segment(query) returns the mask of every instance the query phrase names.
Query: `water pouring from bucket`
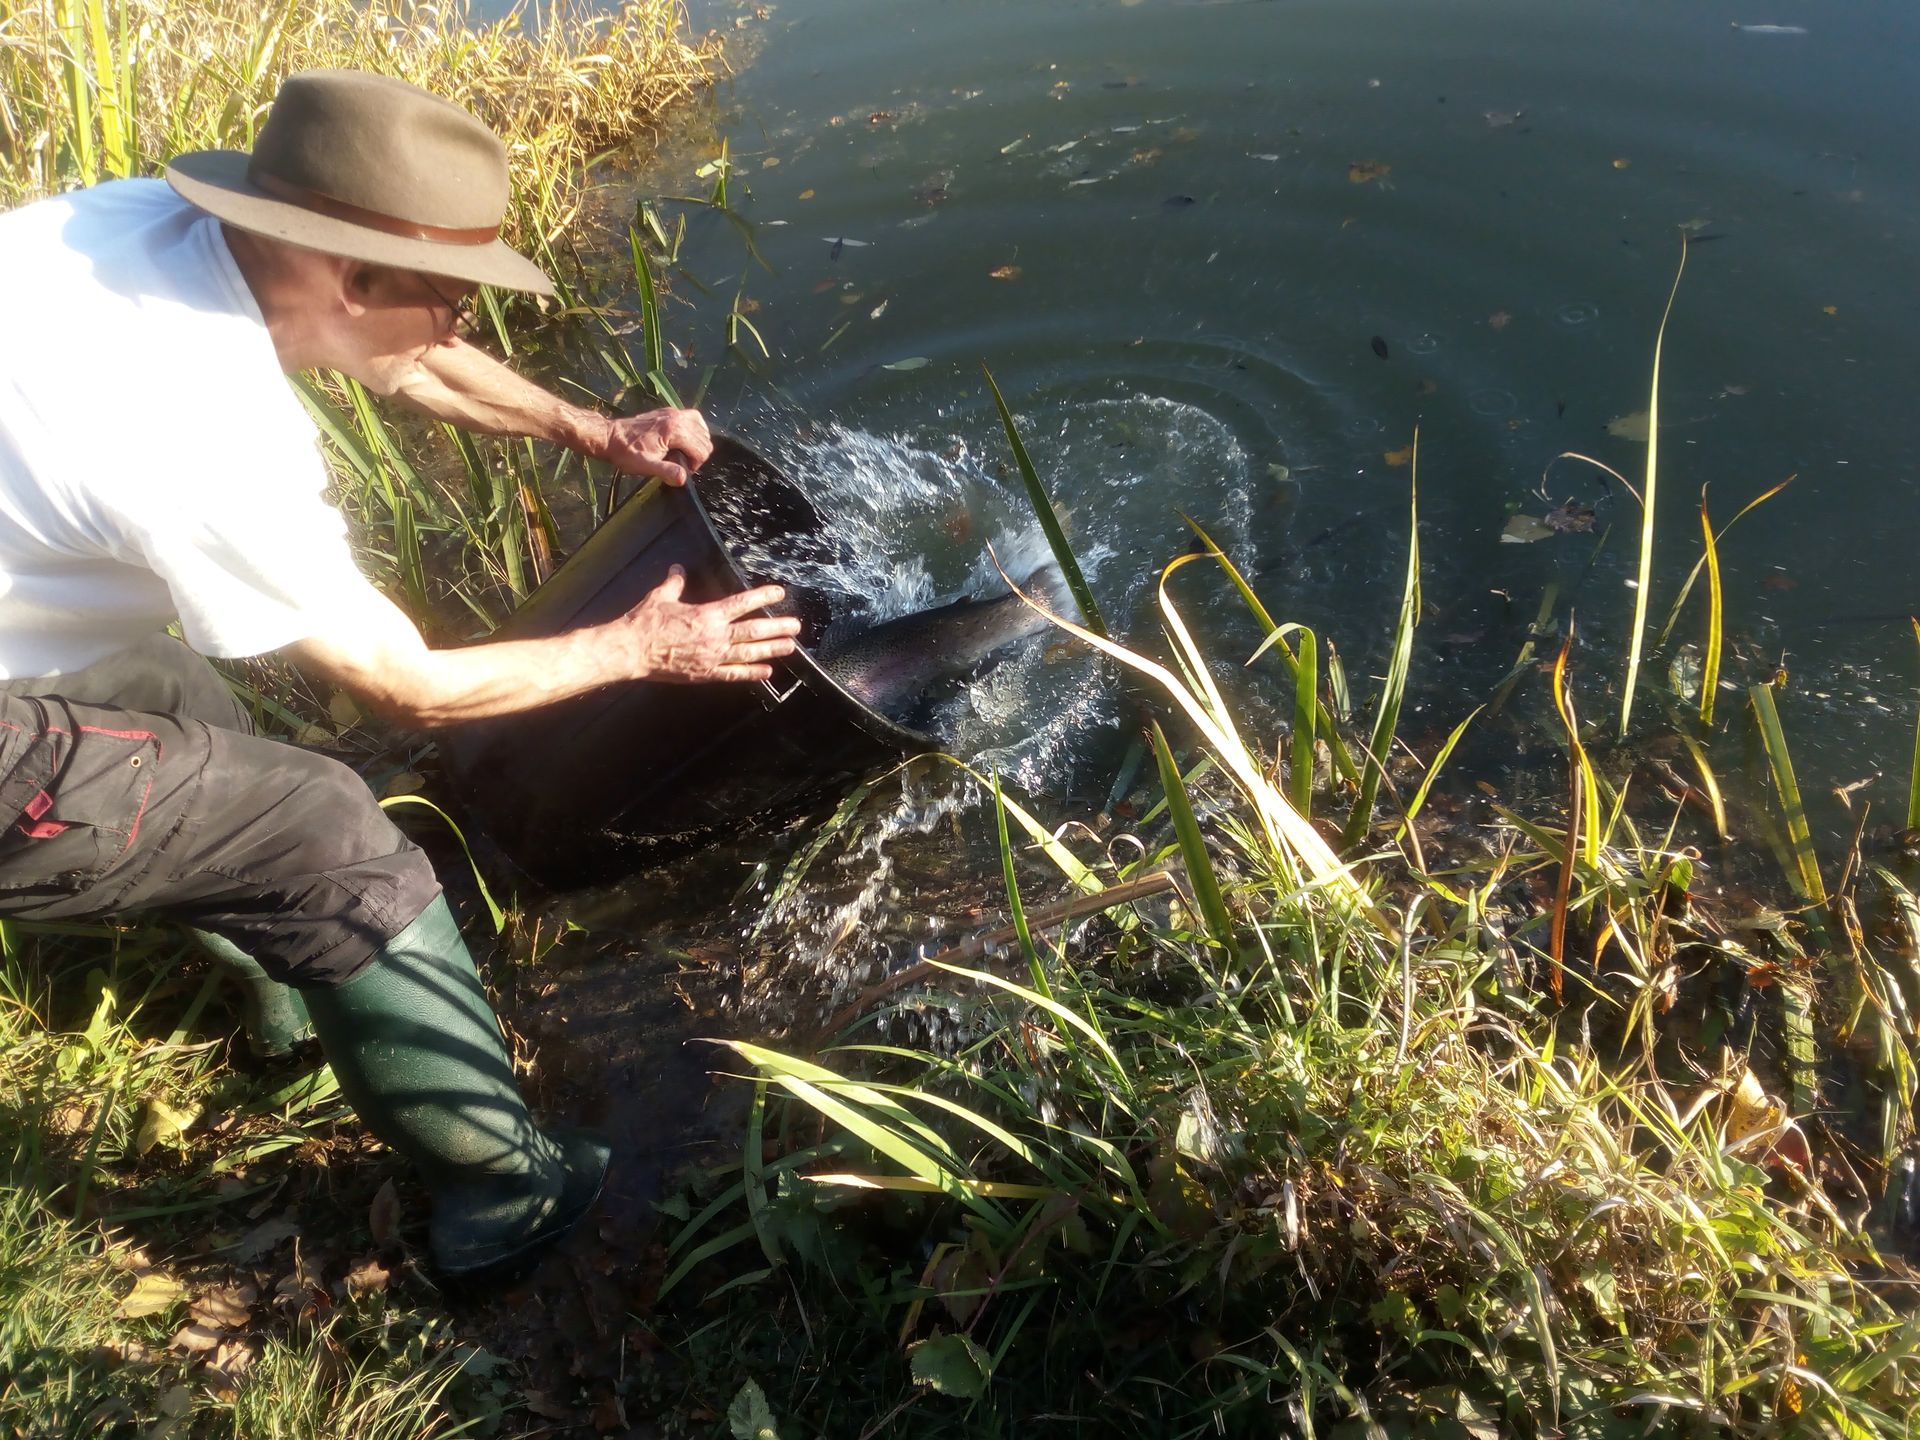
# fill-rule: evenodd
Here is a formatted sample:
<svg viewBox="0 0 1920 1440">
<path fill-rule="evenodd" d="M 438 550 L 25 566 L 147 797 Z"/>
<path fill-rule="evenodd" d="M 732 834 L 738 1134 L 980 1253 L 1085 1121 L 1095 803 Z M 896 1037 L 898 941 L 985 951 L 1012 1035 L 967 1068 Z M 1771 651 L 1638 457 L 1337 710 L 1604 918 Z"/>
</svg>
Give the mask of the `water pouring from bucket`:
<svg viewBox="0 0 1920 1440">
<path fill-rule="evenodd" d="M 720 435 L 694 486 L 647 488 L 619 507 L 501 628 L 498 639 L 548 636 L 594 624 L 629 611 L 678 568 L 688 601 L 718 600 L 772 580 L 785 585 L 789 596 L 778 609 L 801 619 L 800 650 L 773 663 L 773 678 L 758 685 L 671 686 L 647 680 L 624 682 L 556 705 L 460 727 L 443 736 L 442 750 L 472 812 L 505 852 L 532 876 L 561 889 L 606 879 L 719 831 L 736 832 L 784 823 L 831 790 L 908 755 L 940 748 L 940 737 L 911 723 L 930 724 L 945 693 L 1044 630 L 1046 619 L 1009 593 L 972 597 L 882 624 L 868 624 L 834 587 L 767 571 L 768 556 L 807 554 L 818 564 L 848 553 L 848 537 L 835 534 L 808 497 L 770 462 L 739 441 Z M 1055 593 L 1042 569 L 1030 577 L 1047 594 Z"/>
</svg>

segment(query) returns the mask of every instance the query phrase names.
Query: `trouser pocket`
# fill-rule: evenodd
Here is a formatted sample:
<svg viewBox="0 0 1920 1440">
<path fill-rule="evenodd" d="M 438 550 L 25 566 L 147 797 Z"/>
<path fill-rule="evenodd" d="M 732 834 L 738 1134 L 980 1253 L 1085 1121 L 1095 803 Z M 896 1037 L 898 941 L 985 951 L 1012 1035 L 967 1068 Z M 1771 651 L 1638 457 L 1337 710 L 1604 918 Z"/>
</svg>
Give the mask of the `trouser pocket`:
<svg viewBox="0 0 1920 1440">
<path fill-rule="evenodd" d="M 60 709 L 45 706 L 42 726 L 32 735 L 0 789 L 0 817 L 12 817 L 0 839 L 0 892 L 76 892 L 90 886 L 133 848 L 152 794 L 161 742 L 152 730 L 52 723 Z"/>
</svg>

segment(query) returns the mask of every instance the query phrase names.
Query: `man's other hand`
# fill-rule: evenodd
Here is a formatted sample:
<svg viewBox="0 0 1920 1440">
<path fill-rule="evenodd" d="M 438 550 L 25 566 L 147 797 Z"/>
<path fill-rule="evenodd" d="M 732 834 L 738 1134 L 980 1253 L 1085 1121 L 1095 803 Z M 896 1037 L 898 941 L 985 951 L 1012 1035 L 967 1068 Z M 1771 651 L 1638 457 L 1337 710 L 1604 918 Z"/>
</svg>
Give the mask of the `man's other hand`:
<svg viewBox="0 0 1920 1440">
<path fill-rule="evenodd" d="M 625 473 L 655 477 L 672 486 L 684 486 L 691 470 L 700 467 L 712 452 L 712 442 L 706 422 L 697 410 L 664 408 L 634 416 L 614 418 L 597 454 Z"/>
<path fill-rule="evenodd" d="M 773 669 L 764 662 L 793 653 L 802 624 L 797 617 L 750 617 L 753 612 L 781 601 L 785 593 L 779 585 L 764 586 L 708 603 L 689 604 L 680 600 L 685 588 L 685 571 L 676 564 L 667 579 L 630 612 L 607 628 L 626 632 L 635 646 L 634 673 L 652 680 L 674 682 L 769 680 Z"/>
</svg>

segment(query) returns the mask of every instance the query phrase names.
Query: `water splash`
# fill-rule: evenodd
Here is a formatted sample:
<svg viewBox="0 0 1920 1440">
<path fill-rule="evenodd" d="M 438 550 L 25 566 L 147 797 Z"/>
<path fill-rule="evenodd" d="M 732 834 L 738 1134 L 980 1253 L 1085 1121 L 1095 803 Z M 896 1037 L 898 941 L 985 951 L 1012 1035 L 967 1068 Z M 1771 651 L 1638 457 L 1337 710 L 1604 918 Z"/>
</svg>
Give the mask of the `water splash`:
<svg viewBox="0 0 1920 1440">
<path fill-rule="evenodd" d="M 1000 453 L 995 434 L 924 439 L 829 427 L 764 449 L 809 498 L 826 523 L 805 543 L 771 543 L 745 558 L 747 568 L 828 600 L 833 616 L 826 640 L 962 597 L 1005 593 L 994 556 L 1009 575 L 1021 578 L 1051 558 L 1023 491 L 981 456 Z M 923 764 L 876 791 L 798 885 L 781 894 L 752 927 L 765 962 L 743 989 L 743 1003 L 760 1015 L 796 1019 L 799 1007 L 825 1014 L 951 935 L 993 923 L 1005 905 L 991 854 L 956 859 L 951 827 L 981 806 L 982 786 L 966 769 Z M 1250 561 L 1252 463 L 1230 428 L 1198 407 L 1149 394 L 1077 404 L 1046 433 L 1024 418 L 1021 426 L 1101 607 L 1118 630 L 1150 637 L 1159 630 L 1152 595 L 1159 569 L 1192 540 L 1180 516 L 1190 513 L 1231 553 Z M 1109 766 L 1124 744 L 1125 705 L 1112 675 L 1086 648 L 1062 634 L 1042 634 L 986 668 L 936 710 L 930 723 L 955 757 L 1029 795 L 1061 794 L 1090 762 Z M 923 1030 L 955 1027 L 959 1017 L 937 1008 L 918 1010 L 910 1023 Z M 1191 602 L 1201 615 L 1225 599 L 1224 591 Z"/>
</svg>

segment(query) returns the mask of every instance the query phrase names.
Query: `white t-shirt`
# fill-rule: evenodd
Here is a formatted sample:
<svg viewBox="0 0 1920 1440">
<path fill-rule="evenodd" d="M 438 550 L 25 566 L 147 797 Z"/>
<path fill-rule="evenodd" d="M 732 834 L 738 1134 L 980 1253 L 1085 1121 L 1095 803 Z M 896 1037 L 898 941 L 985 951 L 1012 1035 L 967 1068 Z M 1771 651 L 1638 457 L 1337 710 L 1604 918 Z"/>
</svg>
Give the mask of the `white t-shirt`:
<svg viewBox="0 0 1920 1440">
<path fill-rule="evenodd" d="M 112 181 L 0 215 L 0 679 L 68 674 L 160 631 L 176 618 L 194 649 L 217 658 L 258 655 L 312 635 L 379 597 L 354 565 L 342 517 L 324 498 L 327 478 L 314 425 L 282 373 L 264 320 L 214 218 L 188 205 L 160 180 Z"/>
</svg>

